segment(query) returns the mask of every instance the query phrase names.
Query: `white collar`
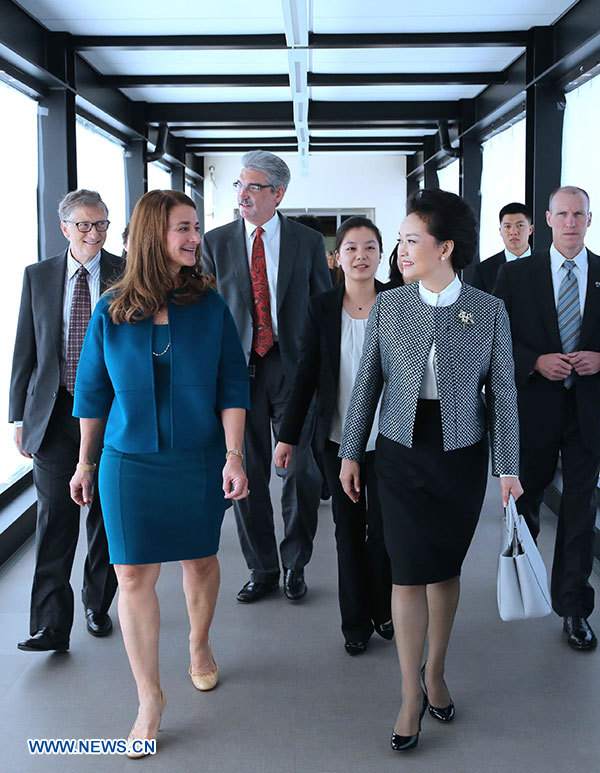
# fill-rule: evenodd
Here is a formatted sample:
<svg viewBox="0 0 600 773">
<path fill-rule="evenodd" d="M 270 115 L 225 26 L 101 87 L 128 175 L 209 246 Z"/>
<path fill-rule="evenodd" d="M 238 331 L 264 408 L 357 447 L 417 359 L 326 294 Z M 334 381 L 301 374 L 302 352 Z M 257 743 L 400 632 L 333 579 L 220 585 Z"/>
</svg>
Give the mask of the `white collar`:
<svg viewBox="0 0 600 773">
<path fill-rule="evenodd" d="M 528 247 L 525 252 L 521 256 L 517 256 L 509 251 L 509 250 L 505 248 L 504 251 L 507 262 L 510 262 L 522 258 L 527 257 L 531 255 L 531 247 Z"/>
<path fill-rule="evenodd" d="M 266 236 L 267 240 L 271 240 L 276 234 L 280 226 L 280 220 L 277 211 L 276 211 L 273 217 L 261 226 Z M 247 220 L 244 220 L 247 237 L 248 239 L 252 239 L 254 232 L 258 226 L 251 223 Z"/>
<path fill-rule="evenodd" d="M 69 248 L 67 255 L 67 273 L 68 279 L 71 279 L 81 266 L 83 265 L 91 276 L 95 279 L 98 279 L 100 275 L 100 268 L 101 250 L 91 259 L 84 264 L 82 264 L 73 257 Z"/>
<path fill-rule="evenodd" d="M 419 281 L 419 293 L 423 301 L 429 305 L 436 306 L 448 306 L 455 302 L 458 298 L 462 288 L 462 283 L 456 274 L 452 281 L 441 292 L 437 293 L 431 291 L 424 287 L 421 281 Z"/>
<path fill-rule="evenodd" d="M 558 250 L 552 242 L 550 250 L 551 269 L 556 274 L 566 259 Z M 577 268 L 582 271 L 587 268 L 587 250 L 585 246 L 582 249 L 573 259 Z"/>
</svg>

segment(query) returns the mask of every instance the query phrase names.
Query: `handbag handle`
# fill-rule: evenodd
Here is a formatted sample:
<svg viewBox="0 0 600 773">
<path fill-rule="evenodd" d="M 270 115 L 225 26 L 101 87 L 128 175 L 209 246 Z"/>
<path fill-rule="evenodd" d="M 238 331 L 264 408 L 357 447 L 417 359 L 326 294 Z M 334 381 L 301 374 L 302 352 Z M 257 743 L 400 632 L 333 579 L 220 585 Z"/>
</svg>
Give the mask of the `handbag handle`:
<svg viewBox="0 0 600 773">
<path fill-rule="evenodd" d="M 521 523 L 513 495 L 509 493 L 509 499 L 508 504 L 505 510 L 506 527 L 508 532 L 513 555 L 517 555 L 523 552 L 522 541 Z"/>
</svg>

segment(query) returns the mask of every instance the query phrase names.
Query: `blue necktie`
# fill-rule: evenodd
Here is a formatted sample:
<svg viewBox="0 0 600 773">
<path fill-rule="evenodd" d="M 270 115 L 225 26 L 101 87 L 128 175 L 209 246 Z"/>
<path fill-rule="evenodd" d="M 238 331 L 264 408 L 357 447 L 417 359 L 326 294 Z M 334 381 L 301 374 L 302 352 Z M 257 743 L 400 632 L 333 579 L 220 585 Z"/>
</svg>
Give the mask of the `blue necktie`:
<svg viewBox="0 0 600 773">
<path fill-rule="evenodd" d="M 557 305 L 557 313 L 559 330 L 562 344 L 563 353 L 567 354 L 575 350 L 578 343 L 580 330 L 580 304 L 578 282 L 574 272 L 575 260 L 565 260 L 562 265 L 567 271 L 566 276 L 562 279 L 559 290 Z M 565 388 L 570 388 L 574 380 L 573 371 L 564 381 Z"/>
</svg>

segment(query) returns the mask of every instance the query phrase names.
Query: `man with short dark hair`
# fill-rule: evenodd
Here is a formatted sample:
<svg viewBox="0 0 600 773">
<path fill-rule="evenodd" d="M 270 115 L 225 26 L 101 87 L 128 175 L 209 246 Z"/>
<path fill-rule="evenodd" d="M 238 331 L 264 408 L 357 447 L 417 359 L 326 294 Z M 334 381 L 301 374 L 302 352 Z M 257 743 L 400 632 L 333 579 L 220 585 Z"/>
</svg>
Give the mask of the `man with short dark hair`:
<svg viewBox="0 0 600 773">
<path fill-rule="evenodd" d="M 296 368 L 301 333 L 310 296 L 331 288 L 323 235 L 277 213 L 290 179 L 290 171 L 284 161 L 270 152 L 257 150 L 244 154 L 239 179 L 234 182 L 241 219 L 207 232 L 203 240 L 203 271 L 216 276 L 219 291 L 227 302 L 236 323 L 248 362 L 251 381 L 251 409 L 247 415 L 244 445 L 246 470 L 250 489 L 248 498 L 233 504 L 242 551 L 250 571 L 250 579 L 236 596 L 239 602 L 248 603 L 256 601 L 278 588 L 280 570 L 269 485 L 272 456 L 272 436 L 276 435 L 285 410 Z M 316 530 L 321 480 L 311 450 L 313 419 L 306 422 L 290 468 L 277 471 L 283 479 L 281 507 L 284 524 L 284 538 L 280 546 L 281 561 L 284 572 L 284 594 L 294 602 L 306 594 L 304 568 L 310 559 Z"/>
<path fill-rule="evenodd" d="M 67 651 L 73 620 L 73 592 L 69 581 L 79 533 L 80 508 L 70 499 L 69 483 L 79 459 L 79 421 L 72 416 L 74 382 L 83 339 L 92 310 L 100 295 L 122 270 L 122 260 L 103 249 L 109 224 L 107 208 L 97 192 L 82 189 L 67 194 L 59 205 L 60 228 L 69 245 L 64 253 L 26 267 L 14 351 L 10 391 L 9 421 L 15 423 L 15 442 L 20 453 L 32 460 L 38 503 L 36 534 L 36 555 L 30 614 L 30 638 L 18 643 L 18 648 L 25 651 Z M 112 624 L 108 611 L 117 586 L 113 568 L 109 564 L 108 550 L 99 501 L 96 496 L 87 516 L 88 553 L 85 564 L 82 594 L 88 632 L 96 637 L 110 634 Z"/>
<path fill-rule="evenodd" d="M 506 205 L 499 212 L 500 234 L 505 246 L 504 250 L 480 262 L 472 264 L 465 273 L 465 282 L 486 292 L 492 293 L 500 267 L 506 263 L 521 258 L 529 256 L 531 252 L 529 238 L 533 231 L 531 210 L 525 204 L 514 202 Z"/>
<path fill-rule="evenodd" d="M 531 257 L 505 264 L 499 272 L 494 294 L 504 300 L 511 322 L 518 394 L 521 443 L 520 478 L 525 492 L 516 503 L 535 539 L 540 529 L 539 512 L 545 489 L 552 483 L 561 454 L 562 489 L 552 572 L 551 588 L 553 608 L 563 618 L 568 644 L 579 651 L 596 648 L 597 640 L 587 620 L 594 607 L 594 592 L 589 582 L 594 557 L 596 494 L 600 465 L 600 258 L 584 246 L 585 235 L 591 220 L 588 194 L 580 188 L 566 185 L 551 193 L 546 219 L 552 231 L 551 249 L 534 253 Z"/>
</svg>

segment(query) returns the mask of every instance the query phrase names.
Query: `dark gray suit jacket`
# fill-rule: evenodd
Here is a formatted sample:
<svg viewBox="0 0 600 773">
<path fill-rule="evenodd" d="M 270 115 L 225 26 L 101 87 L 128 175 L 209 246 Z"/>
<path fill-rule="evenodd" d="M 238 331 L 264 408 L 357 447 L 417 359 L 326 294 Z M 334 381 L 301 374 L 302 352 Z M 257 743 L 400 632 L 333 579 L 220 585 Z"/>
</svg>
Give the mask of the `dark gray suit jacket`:
<svg viewBox="0 0 600 773">
<path fill-rule="evenodd" d="M 285 377 L 291 380 L 295 374 L 299 344 L 310 296 L 331 289 L 331 281 L 325 254 L 325 247 L 322 235 L 316 231 L 280 215 L 281 226 L 279 263 L 277 286 L 277 312 L 279 345 Z M 250 356 L 253 331 L 253 304 L 244 220 L 240 219 L 210 231 L 203 236 L 202 255 L 203 272 L 215 276 L 220 294 L 225 298 L 236 324 L 247 360 Z"/>
<path fill-rule="evenodd" d="M 63 302 L 67 254 L 66 250 L 62 254 L 29 266 L 25 269 L 21 302 L 14 349 L 9 401 L 9 422 L 23 421 L 22 448 L 33 455 L 37 452 L 43 440 L 59 389 L 62 346 Z M 100 266 L 100 292 L 104 291 L 119 275 L 124 264 L 121 258 L 102 250 Z"/>
<path fill-rule="evenodd" d="M 463 276 L 464 281 L 472 286 L 491 294 L 495 285 L 498 273 L 502 265 L 506 263 L 506 256 L 504 250 L 476 264 L 472 264 L 465 269 Z"/>
</svg>

